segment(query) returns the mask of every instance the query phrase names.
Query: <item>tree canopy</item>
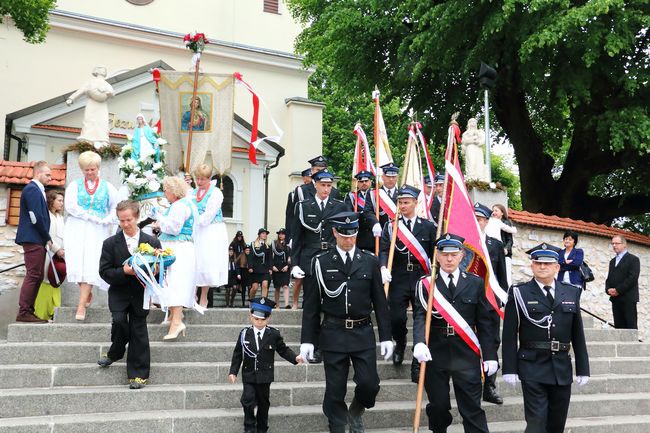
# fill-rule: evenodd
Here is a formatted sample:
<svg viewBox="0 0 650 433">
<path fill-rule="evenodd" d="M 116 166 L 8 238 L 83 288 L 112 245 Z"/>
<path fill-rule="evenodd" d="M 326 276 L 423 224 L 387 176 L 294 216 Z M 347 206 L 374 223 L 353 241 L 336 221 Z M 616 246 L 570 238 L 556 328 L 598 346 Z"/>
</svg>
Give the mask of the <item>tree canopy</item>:
<svg viewBox="0 0 650 433">
<path fill-rule="evenodd" d="M 56 6 L 56 0 L 0 0 L 0 23 L 2 23 L 3 17 L 7 15 L 11 16 L 17 28 L 23 33 L 25 41 L 33 44 L 44 42 L 49 29 L 48 16 L 48 12 Z"/>
<path fill-rule="evenodd" d="M 296 19 L 308 25 L 297 40 L 297 50 L 305 56 L 306 64 L 327 68 L 329 78 L 343 92 L 353 95 L 367 94 L 376 85 L 429 119 L 424 121 L 428 136 L 434 135 L 443 141 L 451 113 L 461 111 L 461 124 L 480 111 L 482 96 L 477 77 L 479 63 L 484 60 L 498 71 L 497 85 L 489 94 L 496 125 L 513 145 L 520 173 L 522 206 L 527 210 L 610 224 L 617 217 L 645 214 L 650 210 L 650 146 L 649 79 L 650 3 L 646 0 L 597 0 L 583 1 L 551 0 L 441 1 L 419 0 L 343 0 L 334 2 L 322 0 L 286 0 Z"/>
</svg>

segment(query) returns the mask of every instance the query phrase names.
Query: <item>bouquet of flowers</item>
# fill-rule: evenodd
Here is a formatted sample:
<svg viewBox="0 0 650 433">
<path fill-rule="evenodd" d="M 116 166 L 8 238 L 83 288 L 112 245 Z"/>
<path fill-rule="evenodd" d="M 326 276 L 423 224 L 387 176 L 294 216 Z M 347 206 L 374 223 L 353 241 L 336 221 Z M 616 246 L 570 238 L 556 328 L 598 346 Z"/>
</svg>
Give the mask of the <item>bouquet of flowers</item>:
<svg viewBox="0 0 650 433">
<path fill-rule="evenodd" d="M 165 173 L 164 167 L 165 151 L 159 147 L 168 143 L 158 136 L 157 140 L 158 149 L 153 153 L 146 155 L 142 154 L 135 160 L 133 153 L 134 150 L 131 136 L 127 136 L 127 145 L 124 146 L 119 154 L 118 165 L 122 182 L 128 187 L 130 198 L 137 201 L 149 199 L 162 196 L 162 184 Z"/>
<path fill-rule="evenodd" d="M 133 259 L 137 254 L 148 263 L 150 267 L 154 267 L 161 263 L 163 268 L 165 268 L 173 264 L 176 258 L 172 249 L 171 248 L 157 249 L 146 243 L 140 243 L 137 249 L 133 253 L 130 264 L 133 266 Z M 144 267 L 144 262 L 136 259 L 136 264 L 140 267 Z"/>
<path fill-rule="evenodd" d="M 199 53 L 203 51 L 205 47 L 209 42 L 204 33 L 197 33 L 193 32 L 185 35 L 184 39 L 183 39 L 186 47 L 195 53 Z"/>
</svg>

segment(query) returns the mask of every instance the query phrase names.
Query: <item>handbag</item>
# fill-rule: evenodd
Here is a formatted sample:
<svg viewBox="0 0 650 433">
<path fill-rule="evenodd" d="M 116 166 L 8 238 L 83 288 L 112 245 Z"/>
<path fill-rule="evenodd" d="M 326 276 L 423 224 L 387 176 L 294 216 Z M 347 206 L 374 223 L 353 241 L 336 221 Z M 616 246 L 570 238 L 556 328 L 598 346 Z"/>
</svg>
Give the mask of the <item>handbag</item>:
<svg viewBox="0 0 650 433">
<path fill-rule="evenodd" d="M 50 258 L 50 266 L 48 266 L 47 275 L 48 280 L 51 285 L 56 288 L 61 286 L 65 279 L 67 274 L 66 263 L 64 259 L 52 253 L 48 249 L 48 253 Z"/>
<path fill-rule="evenodd" d="M 583 261 L 579 268 L 580 274 L 582 278 L 585 283 L 588 282 L 594 281 L 595 278 L 593 273 L 591 269 L 585 261 Z"/>
</svg>

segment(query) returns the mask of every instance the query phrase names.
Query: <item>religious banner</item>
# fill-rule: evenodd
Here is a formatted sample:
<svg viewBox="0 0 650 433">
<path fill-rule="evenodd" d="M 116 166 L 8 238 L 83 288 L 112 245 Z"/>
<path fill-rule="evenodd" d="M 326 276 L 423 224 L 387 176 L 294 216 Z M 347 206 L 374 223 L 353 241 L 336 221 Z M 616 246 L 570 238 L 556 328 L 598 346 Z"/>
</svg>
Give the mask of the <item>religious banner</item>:
<svg viewBox="0 0 650 433">
<path fill-rule="evenodd" d="M 189 169 L 190 173 L 205 161 L 207 153 L 210 152 L 213 169 L 222 174 L 229 170 L 231 165 L 234 93 L 233 76 L 229 74 L 200 74 L 197 85 L 196 98 L 193 97 L 194 74 L 176 71 L 161 71 L 159 89 L 161 121 L 165 137 L 169 144 L 165 147 L 168 172 L 173 174 L 183 169 L 188 142 L 189 131 L 192 130 L 192 139 Z M 194 104 L 194 115 L 192 119 L 192 104 Z"/>
</svg>

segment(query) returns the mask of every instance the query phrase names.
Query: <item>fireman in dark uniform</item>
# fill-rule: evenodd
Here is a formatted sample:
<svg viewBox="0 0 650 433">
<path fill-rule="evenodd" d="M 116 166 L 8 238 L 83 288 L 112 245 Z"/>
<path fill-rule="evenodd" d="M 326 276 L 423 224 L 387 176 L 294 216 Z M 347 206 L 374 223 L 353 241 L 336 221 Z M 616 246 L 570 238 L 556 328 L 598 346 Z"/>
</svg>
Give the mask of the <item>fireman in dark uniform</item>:
<svg viewBox="0 0 650 433">
<path fill-rule="evenodd" d="M 318 296 L 315 278 L 311 272 L 311 261 L 316 255 L 334 247 L 335 239 L 331 229 L 330 217 L 350 209 L 340 200 L 331 197 L 333 174 L 325 169 L 314 174 L 315 196 L 302 201 L 297 204 L 293 227 L 291 231 L 293 235 L 291 251 L 292 276 L 297 279 L 303 279 L 303 303 L 307 303 L 309 296 Z M 308 362 L 320 362 L 320 351 L 316 349 L 314 358 Z M 315 346 L 318 347 L 317 340 Z"/>
<path fill-rule="evenodd" d="M 328 420 L 331 433 L 347 433 L 347 427 L 351 433 L 359 433 L 364 431 L 362 416 L 365 409 L 373 407 L 380 387 L 376 363 L 376 343 L 371 314 L 374 309 L 382 355 L 386 360 L 391 357 L 393 349 L 390 331 L 390 319 L 387 302 L 383 288 L 377 259 L 374 255 L 355 246 L 359 223 L 359 214 L 354 212 L 343 212 L 332 217 L 330 224 L 336 240 L 336 247 L 316 256 L 312 263 L 312 272 L 316 277 L 318 287 L 315 291 L 317 295 L 305 302 L 302 322 L 301 353 L 302 358 L 311 358 L 320 329 L 320 346 L 323 356 L 326 386 L 322 409 Z M 354 381 L 356 385 L 352 401 L 348 409 L 345 399 L 350 362 L 354 368 Z"/>
<path fill-rule="evenodd" d="M 490 237 L 485 234 L 485 229 L 492 212 L 490 208 L 476 201 L 474 208 L 474 212 L 486 246 L 493 272 L 501 288 L 506 292 L 508 291 L 507 275 L 506 268 L 504 246 L 500 240 Z M 483 401 L 500 405 L 503 404 L 503 400 L 496 390 L 496 374 L 485 378 L 483 390 Z M 497 351 L 501 342 L 500 335 L 500 328 L 501 320 L 499 314 L 492 308 L 490 312 L 493 322 L 493 331 L 495 339 L 495 346 Z M 497 297 L 496 301 L 501 308 L 502 304 Z"/>
<path fill-rule="evenodd" d="M 282 357 L 294 365 L 303 361 L 285 343 L 278 329 L 267 325 L 275 303 L 266 297 L 250 299 L 250 319 L 252 325 L 241 330 L 233 354 L 228 379 L 233 384 L 242 366 L 242 374 L 243 390 L 241 401 L 244 412 L 244 433 L 266 433 L 268 429 L 268 413 L 270 405 L 270 386 L 274 379 L 274 360 L 276 352 Z M 257 406 L 257 414 L 254 413 Z"/>
<path fill-rule="evenodd" d="M 397 183 L 399 170 L 400 167 L 392 163 L 381 166 L 383 172 L 382 177 L 382 185 L 380 189 L 384 190 L 393 203 L 397 203 L 398 189 Z M 366 204 L 367 210 L 373 214 L 375 214 L 375 210 L 379 204 L 377 203 L 376 190 L 374 189 L 369 191 L 370 199 Z M 379 216 L 380 214 L 379 222 L 382 228 L 389 219 L 385 212 L 380 208 Z"/>
<path fill-rule="evenodd" d="M 526 283 L 513 286 L 510 290 L 505 312 L 502 337 L 503 377 L 505 382 L 514 386 L 521 379 L 527 426 L 524 433 L 563 433 L 570 401 L 573 373 L 570 349 L 574 349 L 576 382 L 580 386 L 587 384 L 590 374 L 588 356 L 580 308 L 581 288 L 554 279 L 559 271 L 558 253 L 544 243 L 528 251 L 532 261 L 531 266 L 534 278 Z"/>
<path fill-rule="evenodd" d="M 436 174 L 434 178 L 434 187 L 435 189 L 431 207 L 431 213 L 433 221 L 436 225 L 438 220 L 442 201 L 442 195 L 444 191 L 444 175 L 440 174 Z"/>
<path fill-rule="evenodd" d="M 391 223 L 383 226 L 379 258 L 383 280 L 390 283 L 389 293 L 388 297 L 390 306 L 392 335 L 396 343 L 393 359 L 394 365 L 401 365 L 404 359 L 404 353 L 407 342 L 407 307 L 415 303 L 415 287 L 420 278 L 428 272 L 419 262 L 402 241 L 398 238 L 396 242 L 392 270 L 388 271 L 387 267 L 393 227 Z M 416 216 L 415 211 L 420 190 L 408 185 L 404 185 L 397 194 L 401 220 L 427 255 L 430 261 L 433 256 L 434 244 L 436 237 L 436 229 L 432 222 Z"/>
<path fill-rule="evenodd" d="M 359 220 L 359 230 L 357 236 L 357 247 L 374 253 L 375 249 L 375 237 L 381 237 L 381 227 L 372 208 L 366 205 L 371 199 L 370 194 L 372 183 L 372 173 L 364 170 L 357 173 L 355 177 L 357 180 L 357 190 L 356 194 L 352 192 L 346 195 L 344 200 L 351 209 L 355 210 L 355 202 L 356 204 L 356 211 L 361 213 Z"/>
</svg>

